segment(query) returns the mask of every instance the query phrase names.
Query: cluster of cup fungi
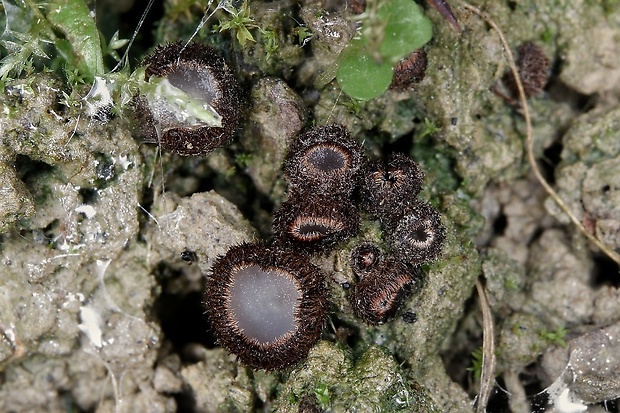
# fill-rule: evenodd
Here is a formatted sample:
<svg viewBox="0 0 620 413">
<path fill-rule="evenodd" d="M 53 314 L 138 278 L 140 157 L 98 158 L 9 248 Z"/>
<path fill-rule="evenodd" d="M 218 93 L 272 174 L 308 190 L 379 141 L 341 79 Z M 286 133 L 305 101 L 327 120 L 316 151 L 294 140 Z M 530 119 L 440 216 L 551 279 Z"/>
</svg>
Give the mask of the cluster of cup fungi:
<svg viewBox="0 0 620 413">
<path fill-rule="evenodd" d="M 435 208 L 417 198 L 423 184 L 423 172 L 413 160 L 401 154 L 393 154 L 384 160 L 368 161 L 361 145 L 341 124 L 312 127 L 298 136 L 291 143 L 283 168 L 289 191 L 287 200 L 274 212 L 272 241 L 245 243 L 231 247 L 226 254 L 218 258 L 207 276 L 204 303 L 213 333 L 219 344 L 238 357 L 241 362 L 255 368 L 277 370 L 304 360 L 312 346 L 320 339 L 328 311 L 327 276 L 311 261 L 313 256 L 331 251 L 359 234 L 362 217 L 378 221 L 384 234 L 385 246 L 364 239 L 350 250 L 350 266 L 358 281 L 348 291 L 354 314 L 370 325 L 382 324 L 394 316 L 401 302 L 421 276 L 420 266 L 434 260 L 440 253 L 445 236 L 445 229 Z M 195 43 L 186 45 L 175 43 L 159 48 L 144 60 L 146 81 L 153 77 L 162 78 L 194 99 L 202 100 L 222 116 L 221 126 L 217 127 L 206 125 L 190 116 L 180 117 L 172 112 L 168 103 L 141 96 L 135 98 L 136 115 L 146 140 L 180 155 L 203 155 L 230 142 L 240 119 L 241 93 L 228 66 L 211 48 Z"/>
</svg>

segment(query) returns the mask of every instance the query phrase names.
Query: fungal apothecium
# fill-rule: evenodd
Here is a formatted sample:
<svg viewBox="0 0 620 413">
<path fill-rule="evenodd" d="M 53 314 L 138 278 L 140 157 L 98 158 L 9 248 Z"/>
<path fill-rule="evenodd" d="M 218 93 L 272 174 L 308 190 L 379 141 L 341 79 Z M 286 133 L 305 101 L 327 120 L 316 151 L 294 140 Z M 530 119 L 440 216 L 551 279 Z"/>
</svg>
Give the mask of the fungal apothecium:
<svg viewBox="0 0 620 413">
<path fill-rule="evenodd" d="M 183 156 L 204 155 L 218 148 L 230 144 L 233 134 L 239 123 L 242 109 L 241 92 L 236 79 L 224 60 L 214 49 L 196 42 L 185 45 L 182 41 L 167 45 L 158 47 L 143 60 L 145 83 L 142 93 L 134 98 L 135 115 L 145 142 L 160 144 L 162 148 Z"/>
<path fill-rule="evenodd" d="M 274 212 L 273 227 L 274 239 L 277 244 L 287 248 L 298 248 L 303 251 L 313 253 L 330 249 L 349 238 L 357 234 L 359 230 L 360 220 L 358 211 L 355 205 L 345 198 L 340 198 L 321 195 L 315 195 L 309 198 L 306 193 L 293 194 Z"/>
<path fill-rule="evenodd" d="M 307 257 L 291 251 L 260 244 L 242 244 L 229 249 L 227 253 L 216 261 L 208 277 L 204 299 L 213 333 L 219 344 L 238 356 L 240 361 L 253 367 L 269 370 L 279 369 L 298 362 L 306 356 L 309 350 L 318 340 L 325 322 L 327 305 L 324 274 L 318 268 L 310 263 Z"/>
<path fill-rule="evenodd" d="M 346 197 L 350 196 L 356 185 L 356 178 L 364 160 L 362 147 L 349 133 L 344 126 L 332 124 L 325 126 L 312 128 L 298 136 L 291 145 L 283 167 L 284 175 L 289 185 L 289 191 L 300 193 L 325 194 L 334 197 L 340 195 Z"/>
<path fill-rule="evenodd" d="M 417 200 L 423 181 L 423 174 L 416 163 L 405 155 L 393 154 L 384 161 L 366 161 L 361 147 L 340 124 L 313 128 L 301 134 L 292 142 L 284 164 L 285 176 L 289 184 L 288 200 L 282 203 L 274 213 L 272 244 L 245 244 L 231 248 L 226 255 L 217 260 L 208 278 L 205 303 L 213 332 L 219 343 L 237 356 L 241 362 L 257 368 L 280 369 L 302 360 L 310 348 L 318 341 L 325 318 L 327 303 L 324 275 L 310 262 L 312 255 L 328 251 L 358 234 L 360 225 L 360 216 L 356 202 L 356 193 L 361 195 L 361 207 L 373 218 L 381 222 L 388 248 L 387 253 L 374 243 L 364 242 L 351 251 L 351 268 L 357 279 L 349 294 L 354 314 L 370 325 L 385 323 L 397 313 L 400 304 L 421 281 L 420 265 L 434 260 L 440 252 L 445 236 L 445 231 L 438 213 L 431 205 Z"/>
</svg>

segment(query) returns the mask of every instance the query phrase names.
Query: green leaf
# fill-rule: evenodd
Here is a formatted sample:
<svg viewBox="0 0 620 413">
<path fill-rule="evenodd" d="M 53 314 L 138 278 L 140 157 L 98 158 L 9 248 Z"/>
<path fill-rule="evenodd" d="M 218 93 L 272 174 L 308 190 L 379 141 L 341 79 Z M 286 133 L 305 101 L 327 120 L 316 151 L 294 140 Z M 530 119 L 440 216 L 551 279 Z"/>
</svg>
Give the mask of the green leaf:
<svg viewBox="0 0 620 413">
<path fill-rule="evenodd" d="M 241 26 L 237 28 L 236 37 L 238 41 L 241 46 L 245 46 L 248 42 L 255 42 L 255 40 L 253 36 L 250 32 L 247 27 L 243 26 Z"/>
<path fill-rule="evenodd" d="M 105 70 L 103 60 L 100 37 L 94 19 L 90 16 L 90 11 L 83 0 L 51 0 L 47 6 L 48 13 L 47 17 L 51 24 L 64 33 L 67 39 L 72 46 L 74 55 L 79 69 L 82 73 L 92 80 L 95 76 L 103 74 Z"/>
<path fill-rule="evenodd" d="M 313 35 L 312 33 L 307 27 L 303 26 L 297 26 L 297 27 L 293 29 L 293 34 L 298 37 L 298 42 L 301 46 L 305 46 L 308 41 L 310 40 Z"/>
<path fill-rule="evenodd" d="M 355 41 L 342 52 L 341 58 L 336 77 L 341 89 L 348 95 L 353 98 L 364 101 L 372 99 L 386 91 L 392 80 L 393 72 L 391 63 L 386 61 L 380 62 L 375 61 L 370 54 L 365 49 L 363 41 Z"/>
<path fill-rule="evenodd" d="M 319 382 L 314 389 L 314 391 L 318 404 L 323 408 L 328 408 L 330 400 L 330 395 L 329 388 L 326 384 Z"/>
<path fill-rule="evenodd" d="M 425 45 L 432 37 L 432 25 L 430 20 L 423 12 L 422 8 L 412 0 L 392 0 L 379 10 L 379 16 L 388 21 L 385 30 L 384 40 L 380 48 L 380 52 L 382 56 L 393 64 Z"/>
</svg>

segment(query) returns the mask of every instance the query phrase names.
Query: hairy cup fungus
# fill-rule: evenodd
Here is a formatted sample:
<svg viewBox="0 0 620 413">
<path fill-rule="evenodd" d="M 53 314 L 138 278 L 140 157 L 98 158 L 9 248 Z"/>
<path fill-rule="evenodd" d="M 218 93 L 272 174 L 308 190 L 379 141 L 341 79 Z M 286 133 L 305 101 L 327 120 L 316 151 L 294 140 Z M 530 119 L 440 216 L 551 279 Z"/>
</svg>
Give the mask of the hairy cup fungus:
<svg viewBox="0 0 620 413">
<path fill-rule="evenodd" d="M 382 324 L 394 316 L 401 302 L 409 293 L 411 288 L 419 274 L 416 269 L 411 270 L 403 263 L 391 257 L 387 257 L 373 269 L 364 274 L 356 273 L 360 279 L 354 287 L 351 298 L 355 315 L 367 323 L 373 325 Z M 351 261 L 355 262 L 357 258 L 353 257 Z"/>
<path fill-rule="evenodd" d="M 427 65 L 427 56 L 424 49 L 418 49 L 402 60 L 393 68 L 393 75 L 392 82 L 390 85 L 390 89 L 401 91 L 404 91 L 412 87 L 412 85 L 423 80 Z"/>
<path fill-rule="evenodd" d="M 549 79 L 549 60 L 545 54 L 541 47 L 531 42 L 524 42 L 517 49 L 517 67 L 525 95 L 528 98 L 538 95 L 543 89 Z M 501 91 L 496 83 L 493 87 L 492 91 L 511 104 L 516 104 L 516 99 L 519 95 L 519 91 L 514 77 L 511 71 L 507 71 L 502 77 L 502 81 L 508 92 L 508 95 Z"/>
<path fill-rule="evenodd" d="M 351 252 L 351 267 L 355 274 L 361 277 L 366 274 L 375 270 L 381 263 L 383 254 L 379 246 L 371 242 L 364 242 L 354 248 Z"/>
<path fill-rule="evenodd" d="M 184 156 L 207 154 L 216 148 L 228 145 L 240 119 L 242 102 L 240 89 L 234 76 L 222 57 L 212 48 L 198 43 L 191 43 L 185 46 L 183 42 L 178 42 L 158 47 L 143 60 L 145 82 L 140 94 L 134 99 L 135 115 L 140 124 L 140 128 L 146 142 L 160 144 L 162 148 Z"/>
<path fill-rule="evenodd" d="M 364 169 L 360 185 L 361 206 L 374 217 L 379 219 L 383 222 L 391 220 L 411 202 L 415 202 L 415 198 L 421 190 L 424 175 L 416 162 L 402 154 L 391 154 L 385 162 L 381 160 L 367 163 Z"/>
<path fill-rule="evenodd" d="M 531 42 L 526 42 L 517 47 L 518 58 L 516 63 L 526 97 L 532 97 L 540 94 L 547 82 L 549 77 L 549 61 L 541 47 Z M 512 72 L 506 72 L 502 78 L 503 83 L 510 92 L 512 98 L 518 98 L 518 89 Z"/>
<path fill-rule="evenodd" d="M 360 220 L 357 208 L 345 198 L 340 199 L 311 193 L 293 194 L 274 212 L 273 228 L 274 238 L 276 242 L 288 248 L 300 247 L 311 253 L 329 249 L 341 242 L 357 234 L 359 230 Z"/>
<path fill-rule="evenodd" d="M 284 166 L 284 173 L 291 190 L 298 192 L 308 192 L 320 194 L 339 195 L 350 195 L 354 190 L 358 173 L 363 161 L 362 147 L 348 132 L 344 126 L 338 125 L 328 125 L 321 127 L 315 127 L 299 135 L 291 145 Z"/>
<path fill-rule="evenodd" d="M 319 339 L 326 317 L 327 304 L 324 276 L 318 268 L 307 261 L 306 257 L 292 252 L 256 244 L 245 243 L 234 247 L 216 261 L 208 278 L 204 300 L 213 333 L 219 344 L 238 357 L 241 362 L 256 368 L 269 370 L 280 369 L 296 363 L 306 357 L 309 350 Z"/>
<path fill-rule="evenodd" d="M 433 261 L 440 254 L 445 238 L 445 228 L 442 223 L 440 216 L 437 210 L 429 204 L 418 201 L 410 206 L 399 220 L 389 224 L 388 239 L 396 255 L 411 265 L 419 265 Z"/>
</svg>

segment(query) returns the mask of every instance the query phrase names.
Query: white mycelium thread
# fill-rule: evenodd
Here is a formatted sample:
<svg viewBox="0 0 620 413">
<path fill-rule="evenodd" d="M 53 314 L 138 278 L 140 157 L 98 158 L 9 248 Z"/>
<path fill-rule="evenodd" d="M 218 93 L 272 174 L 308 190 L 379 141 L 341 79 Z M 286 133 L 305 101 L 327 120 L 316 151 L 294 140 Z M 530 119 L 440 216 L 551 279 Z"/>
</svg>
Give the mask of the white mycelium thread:
<svg viewBox="0 0 620 413">
<path fill-rule="evenodd" d="M 239 329 L 247 336 L 255 339 L 261 343 L 271 342 L 296 328 L 295 313 L 301 299 L 301 295 L 295 282 L 284 273 L 276 270 L 265 271 L 254 264 L 237 271 L 234 275 L 234 280 L 230 293 L 230 308 Z"/>
</svg>

